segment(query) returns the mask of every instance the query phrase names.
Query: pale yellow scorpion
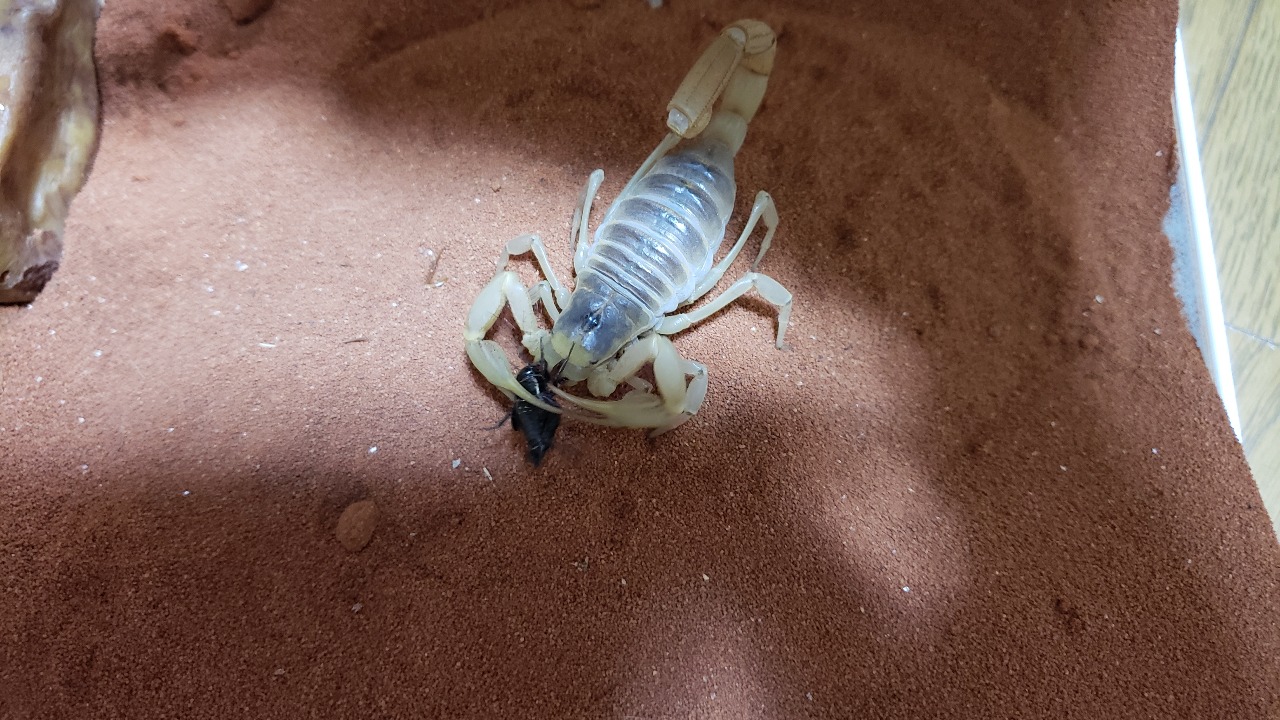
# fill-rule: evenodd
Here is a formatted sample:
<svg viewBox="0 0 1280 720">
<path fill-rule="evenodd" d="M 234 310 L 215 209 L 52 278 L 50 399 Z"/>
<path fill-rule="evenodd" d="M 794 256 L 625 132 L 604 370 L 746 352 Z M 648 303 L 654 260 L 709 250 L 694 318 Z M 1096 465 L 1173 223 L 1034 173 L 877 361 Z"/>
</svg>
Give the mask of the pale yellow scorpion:
<svg viewBox="0 0 1280 720">
<path fill-rule="evenodd" d="M 591 172 L 571 225 L 576 286 L 572 293 L 557 279 L 539 235 L 527 233 L 508 242 L 498 262 L 498 272 L 477 297 L 467 319 L 464 335 L 468 357 L 485 378 L 518 403 L 603 425 L 652 429 L 653 436 L 680 426 L 698 411 L 708 391 L 707 367 L 682 357 L 668 337 L 704 320 L 753 289 L 779 310 L 776 345 L 781 350 L 792 306 L 792 294 L 774 279 L 756 272 L 779 223 L 772 196 L 759 191 L 740 237 L 725 257 L 713 265 L 733 210 L 736 192 L 734 161 L 764 95 L 776 52 L 776 35 L 766 23 L 744 19 L 726 27 L 687 74 L 668 106 L 667 135 L 626 184 L 588 243 L 587 223 L 593 199 L 605 176 L 602 170 Z M 544 368 L 557 367 L 558 378 L 570 384 L 585 380 L 594 398 L 573 396 L 553 384 L 549 388 L 566 406 L 551 404 L 517 380 L 508 357 L 496 342 L 484 338 L 508 304 L 523 335 L 523 345 Z M 760 220 L 767 230 L 752 268 L 718 296 L 693 311 L 677 312 L 708 294 L 731 266 Z M 515 272 L 506 268 L 512 256 L 532 252 L 545 279 L 526 289 Z M 553 322 L 551 331 L 539 328 L 534 308 L 540 303 Z M 636 375 L 651 363 L 657 388 Z M 633 388 L 619 399 L 607 399 L 624 383 Z"/>
</svg>

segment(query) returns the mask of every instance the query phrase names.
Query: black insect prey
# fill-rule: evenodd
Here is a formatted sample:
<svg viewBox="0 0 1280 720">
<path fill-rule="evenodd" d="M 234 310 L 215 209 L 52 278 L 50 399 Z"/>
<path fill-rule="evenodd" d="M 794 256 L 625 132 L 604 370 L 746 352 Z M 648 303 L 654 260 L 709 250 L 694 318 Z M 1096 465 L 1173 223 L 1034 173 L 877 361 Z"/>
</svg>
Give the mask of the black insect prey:
<svg viewBox="0 0 1280 720">
<path fill-rule="evenodd" d="M 561 419 L 560 414 L 546 410 L 517 397 L 511 412 L 512 427 L 524 434 L 528 448 L 528 457 L 535 467 L 540 465 L 541 461 L 553 445 L 553 438 Z M 517 374 L 517 380 L 523 388 L 540 400 L 555 407 L 559 407 L 551 388 L 556 379 L 543 359 L 524 366 Z"/>
</svg>

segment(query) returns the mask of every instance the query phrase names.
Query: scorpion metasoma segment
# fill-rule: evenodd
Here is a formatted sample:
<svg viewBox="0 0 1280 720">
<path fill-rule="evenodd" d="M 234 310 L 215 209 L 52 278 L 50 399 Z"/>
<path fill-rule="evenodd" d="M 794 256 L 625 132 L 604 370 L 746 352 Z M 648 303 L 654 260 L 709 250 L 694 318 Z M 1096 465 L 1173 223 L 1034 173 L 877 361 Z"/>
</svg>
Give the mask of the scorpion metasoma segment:
<svg viewBox="0 0 1280 720">
<path fill-rule="evenodd" d="M 775 33 L 763 22 L 745 19 L 728 26 L 702 55 L 668 104 L 667 135 L 624 187 L 588 243 L 587 219 L 604 175 L 602 169 L 591 172 L 571 225 L 576 286 L 572 294 L 555 276 L 541 238 L 531 233 L 509 241 L 499 259 L 497 273 L 476 299 L 464 331 L 467 353 L 475 367 L 508 397 L 553 412 L 604 425 L 653 429 L 654 436 L 679 426 L 699 410 L 707 391 L 707 370 L 702 364 L 683 358 L 668 337 L 706 319 L 753 289 L 779 310 L 776 346 L 782 349 L 793 296 L 776 281 L 756 271 L 775 233 L 779 217 L 770 194 L 759 191 L 742 233 L 725 257 L 715 264 L 735 202 L 734 160 L 763 98 L 776 50 Z M 519 382 L 503 349 L 485 337 L 507 304 L 523 334 L 523 344 L 538 362 L 557 367 L 561 378 L 570 384 L 585 380 L 594 398 L 574 396 L 555 386 L 549 389 L 565 402 L 560 408 L 535 396 Z M 752 268 L 723 292 L 694 311 L 679 312 L 715 288 L 761 220 L 767 230 Z M 545 279 L 527 289 L 507 266 L 512 256 L 532 252 Z M 540 303 L 554 324 L 549 333 L 538 326 L 534 308 Z M 651 363 L 657 388 L 635 375 Z M 622 383 L 633 389 L 620 399 L 606 400 Z"/>
</svg>

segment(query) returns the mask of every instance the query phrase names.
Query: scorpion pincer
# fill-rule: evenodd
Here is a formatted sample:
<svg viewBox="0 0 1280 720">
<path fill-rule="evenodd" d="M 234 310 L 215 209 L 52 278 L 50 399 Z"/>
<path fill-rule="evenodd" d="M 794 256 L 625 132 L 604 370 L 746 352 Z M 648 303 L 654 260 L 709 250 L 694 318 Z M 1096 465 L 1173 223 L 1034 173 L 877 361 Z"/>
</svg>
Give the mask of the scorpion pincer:
<svg viewBox="0 0 1280 720">
<path fill-rule="evenodd" d="M 570 227 L 576 285 L 572 293 L 556 278 L 540 237 L 529 233 L 508 242 L 498 262 L 498 272 L 474 301 L 465 329 L 466 352 L 476 368 L 511 399 L 545 410 L 608 426 L 650 428 L 655 436 L 681 425 L 698 411 L 709 387 L 705 365 L 683 358 L 668 337 L 708 318 L 752 289 L 779 310 L 776 346 L 782 348 L 792 303 L 792 294 L 772 278 L 756 272 L 779 222 L 772 196 L 760 191 L 740 236 L 724 258 L 714 263 L 735 204 L 734 160 L 745 139 L 747 127 L 761 104 L 775 56 L 777 37 L 767 24 L 743 19 L 728 26 L 698 60 L 668 104 L 668 133 L 622 190 L 588 243 L 587 223 L 593 199 L 604 178 L 602 169 L 591 172 Z M 523 345 L 541 364 L 559 367 L 560 377 L 571 384 L 585 380 L 594 399 L 571 395 L 553 384 L 549 389 L 566 402 L 560 407 L 534 395 L 517 378 L 503 349 L 495 342 L 484 339 L 507 304 L 523 334 Z M 708 294 L 721 279 L 761 220 L 767 232 L 751 269 L 719 295 L 693 311 L 677 312 Z M 527 289 L 507 264 L 512 256 L 532 252 L 545 279 Z M 533 308 L 540 303 L 554 324 L 550 332 L 539 328 Z M 636 374 L 651 363 L 657 389 Z M 633 388 L 619 399 L 607 400 L 621 384 Z"/>
</svg>

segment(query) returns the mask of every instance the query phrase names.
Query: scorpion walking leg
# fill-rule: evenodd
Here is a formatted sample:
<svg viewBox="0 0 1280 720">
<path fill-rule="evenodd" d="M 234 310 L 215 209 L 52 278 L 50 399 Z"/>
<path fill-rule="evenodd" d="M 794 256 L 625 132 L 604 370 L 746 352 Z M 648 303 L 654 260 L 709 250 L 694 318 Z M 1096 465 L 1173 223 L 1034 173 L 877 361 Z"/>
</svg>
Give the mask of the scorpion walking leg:
<svg viewBox="0 0 1280 720">
<path fill-rule="evenodd" d="M 536 305 L 539 301 L 553 324 L 558 319 L 560 312 L 557 301 L 552 292 L 552 284 L 548 281 L 544 280 L 537 283 L 529 289 L 529 293 L 530 300 Z"/>
<path fill-rule="evenodd" d="M 779 221 L 779 216 L 772 198 L 766 191 L 760 191 L 757 195 L 751 213 L 739 239 L 726 256 L 708 274 L 695 288 L 690 295 L 681 305 L 687 305 L 695 302 L 713 288 L 722 278 L 724 274 L 739 255 L 759 221 L 763 219 L 766 228 L 766 232 L 756 259 L 751 268 L 754 273 L 770 246 Z"/>
<path fill-rule="evenodd" d="M 668 316 L 658 323 L 655 331 L 663 335 L 674 334 L 702 321 L 719 311 L 754 288 L 767 301 L 779 308 L 776 347 L 782 349 L 791 310 L 792 294 L 772 278 L 753 271 L 747 273 L 723 293 L 704 306 L 691 312 Z"/>
<path fill-rule="evenodd" d="M 567 304 L 570 295 L 568 290 L 559 280 L 554 271 L 546 252 L 545 245 L 538 234 L 525 234 L 511 240 L 507 244 L 497 266 L 499 273 L 504 270 L 512 256 L 521 255 L 532 251 L 540 269 L 555 294 L 555 299 L 560 306 Z"/>
<path fill-rule="evenodd" d="M 644 177 L 654 165 L 683 139 L 677 134 L 673 132 L 667 134 L 664 138 L 645 160 L 632 176 L 618 196 L 624 196 L 631 190 L 632 186 Z"/>
<path fill-rule="evenodd" d="M 630 427 L 654 427 L 654 436 L 675 428 L 684 423 L 700 409 L 707 393 L 708 381 L 706 368 L 702 364 L 682 358 L 670 339 L 658 334 L 651 334 L 635 342 L 614 362 L 592 374 L 588 381 L 590 392 L 601 397 L 609 396 L 621 382 L 630 382 L 638 371 L 647 364 L 652 363 L 661 407 L 657 413 L 651 404 L 622 402 L 593 404 L 588 406 L 609 418 L 612 424 Z M 686 387 L 685 376 L 693 376 Z"/>
<path fill-rule="evenodd" d="M 552 291 L 552 285 L 548 280 L 538 282 L 528 290 L 529 300 L 535 307 L 540 303 L 553 324 L 559 319 L 560 311 Z M 550 335 L 547 330 L 539 328 L 534 331 L 523 331 L 522 344 L 532 356 L 540 360 L 546 360 L 551 364 L 555 364 L 559 359 L 552 360 L 546 356 L 547 341 Z"/>
<path fill-rule="evenodd" d="M 604 178 L 604 170 L 598 169 L 590 174 L 579 203 L 574 213 L 570 233 L 570 240 L 574 247 L 574 274 L 582 272 L 589 249 L 589 240 L 588 223 L 592 204 Z"/>
</svg>

